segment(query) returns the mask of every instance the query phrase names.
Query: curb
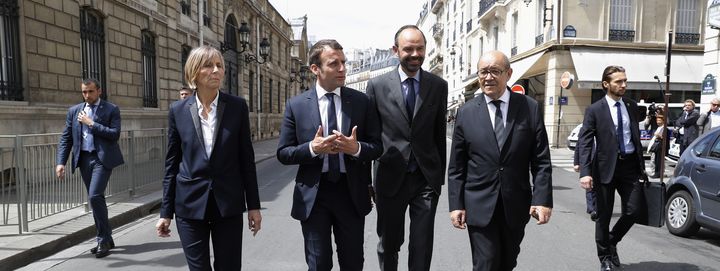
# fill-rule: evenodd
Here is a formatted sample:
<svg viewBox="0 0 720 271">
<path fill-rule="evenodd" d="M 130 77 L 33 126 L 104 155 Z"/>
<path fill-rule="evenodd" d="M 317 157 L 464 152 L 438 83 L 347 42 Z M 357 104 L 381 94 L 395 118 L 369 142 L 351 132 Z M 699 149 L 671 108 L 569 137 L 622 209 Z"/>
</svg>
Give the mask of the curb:
<svg viewBox="0 0 720 271">
<path fill-rule="evenodd" d="M 32 248 L 27 249 L 0 260 L 0 271 L 10 270 L 14 270 L 32 263 L 38 260 L 45 258 L 63 250 L 81 243 L 95 236 L 95 227 L 93 223 L 74 232 Z M 162 199 L 158 198 L 143 204 L 135 207 L 109 218 L 111 228 L 115 229 L 129 223 L 148 215 L 154 210 L 160 207 Z M 255 164 L 274 158 L 275 154 L 258 159 L 256 157 Z M 152 195 L 149 193 L 140 197 Z"/>
</svg>

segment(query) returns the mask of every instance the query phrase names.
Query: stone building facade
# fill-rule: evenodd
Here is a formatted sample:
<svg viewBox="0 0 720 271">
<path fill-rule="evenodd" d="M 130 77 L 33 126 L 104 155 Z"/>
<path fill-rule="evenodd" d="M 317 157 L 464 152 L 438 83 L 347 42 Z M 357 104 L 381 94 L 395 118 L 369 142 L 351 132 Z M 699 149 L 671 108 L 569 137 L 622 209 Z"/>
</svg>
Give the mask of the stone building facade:
<svg viewBox="0 0 720 271">
<path fill-rule="evenodd" d="M 699 100 L 703 75 L 703 51 L 706 34 L 707 0 L 648 1 L 644 0 L 604 0 L 600 1 L 582 0 L 567 1 L 535 0 L 485 0 L 475 1 L 453 0 L 431 0 L 430 10 L 436 17 L 434 38 L 447 57 L 431 63 L 430 70 L 441 70 L 449 85 L 449 103 L 456 97 L 467 100 L 472 99 L 479 89 L 476 64 L 483 53 L 492 50 L 503 51 L 510 59 L 513 73 L 508 83 L 520 85 L 543 106 L 545 122 L 552 146 L 564 146 L 569 132 L 582 121 L 585 108 L 605 95 L 600 83 L 603 69 L 608 65 L 618 65 L 626 67 L 629 84 L 626 96 L 639 101 L 660 102 L 662 97 L 655 74 L 664 82 L 665 50 L 668 41 L 673 42 L 672 68 L 670 74 L 671 103 L 680 103 L 685 99 Z M 560 77 L 565 71 L 574 74 L 576 83 L 570 89 L 560 90 Z M 667 40 L 670 29 L 674 32 L 673 40 Z"/>
<path fill-rule="evenodd" d="M 183 65 L 191 49 L 202 43 L 222 49 L 226 64 L 225 86 L 222 91 L 245 98 L 250 106 L 253 139 L 270 138 L 278 134 L 285 99 L 300 92 L 300 83 L 290 81 L 290 70 L 302 60 L 306 52 L 291 53 L 296 42 L 290 25 L 267 0 L 171 0 L 165 1 L 143 0 L 9 0 L 0 2 L 0 17 L 3 36 L 13 38 L 1 40 L 3 67 L 0 71 L 0 134 L 56 133 L 62 130 L 67 107 L 82 101 L 80 85 L 83 78 L 93 77 L 101 81 L 105 99 L 120 106 L 123 120 L 123 130 L 167 127 L 167 108 L 178 99 L 178 89 L 184 84 Z M 269 55 L 265 58 L 259 56 L 259 45 L 265 38 L 269 44 Z M 240 29 L 244 23 L 249 31 L 249 41 L 242 44 Z"/>
</svg>

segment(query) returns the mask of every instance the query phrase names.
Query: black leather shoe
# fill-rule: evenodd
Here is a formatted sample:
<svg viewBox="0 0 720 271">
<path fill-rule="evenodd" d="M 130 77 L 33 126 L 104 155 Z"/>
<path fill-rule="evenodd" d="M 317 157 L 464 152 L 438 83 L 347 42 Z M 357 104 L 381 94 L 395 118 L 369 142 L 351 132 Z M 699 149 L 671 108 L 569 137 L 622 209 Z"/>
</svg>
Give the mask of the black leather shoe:
<svg viewBox="0 0 720 271">
<path fill-rule="evenodd" d="M 98 250 L 98 246 L 91 248 L 90 251 L 91 254 L 96 254 Z M 110 249 L 116 248 L 115 247 L 114 241 L 113 241 L 108 242 L 110 243 Z"/>
<path fill-rule="evenodd" d="M 596 211 L 592 211 L 590 214 L 590 219 L 595 222 L 596 221 L 598 220 L 598 215 Z"/>
<path fill-rule="evenodd" d="M 98 245 L 95 255 L 96 258 L 102 258 L 107 256 L 110 254 L 110 250 L 111 248 L 110 243 L 102 243 Z"/>
<path fill-rule="evenodd" d="M 610 259 L 613 265 L 617 267 L 621 267 L 621 263 L 618 255 L 616 246 L 614 245 L 612 246 L 610 246 L 611 254 L 612 252 Z"/>
<path fill-rule="evenodd" d="M 610 259 L 610 257 L 604 257 L 606 258 L 601 261 L 601 266 L 600 271 L 610 271 L 614 270 L 614 267 Z"/>
</svg>

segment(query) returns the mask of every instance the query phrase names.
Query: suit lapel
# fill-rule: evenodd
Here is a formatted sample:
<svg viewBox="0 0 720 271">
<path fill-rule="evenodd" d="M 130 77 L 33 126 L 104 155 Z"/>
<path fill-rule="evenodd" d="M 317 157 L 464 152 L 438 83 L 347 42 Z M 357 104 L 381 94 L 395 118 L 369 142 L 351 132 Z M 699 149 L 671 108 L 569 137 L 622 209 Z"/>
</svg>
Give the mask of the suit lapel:
<svg viewBox="0 0 720 271">
<path fill-rule="evenodd" d="M 85 106 L 85 103 L 83 103 L 78 106 L 77 106 L 75 112 L 74 110 L 73 127 L 73 131 L 77 134 L 77 138 L 81 140 L 82 140 L 82 126 L 77 117 L 79 113 L 79 112 L 83 110 Z"/>
<path fill-rule="evenodd" d="M 398 69 L 397 68 L 388 76 L 390 89 L 389 98 L 395 103 L 402 115 L 405 119 L 407 123 L 410 123 L 410 118 L 408 115 L 405 105 L 405 101 L 404 96 L 402 90 L 402 82 L 400 82 L 400 78 Z"/>
<path fill-rule="evenodd" d="M 505 132 L 498 143 L 499 149 L 502 151 L 508 148 L 504 148 L 509 137 L 513 130 L 516 117 L 517 117 L 517 113 L 522 106 L 521 101 L 517 95 L 520 95 L 513 92 L 508 88 L 506 91 L 510 92 L 510 96 L 508 106 L 507 120 L 506 121 Z"/>
<path fill-rule="evenodd" d="M 352 124 L 351 122 L 352 110 L 353 109 L 351 101 L 352 94 L 346 88 L 342 88 L 341 95 L 341 99 L 342 109 L 341 107 L 342 115 L 342 124 L 341 131 L 345 136 L 349 136 L 351 134 Z"/>
<path fill-rule="evenodd" d="M 420 79 L 419 83 L 420 87 L 419 94 L 417 97 L 416 102 L 414 109 L 413 117 L 416 115 L 423 103 L 423 101 L 427 99 L 429 95 L 430 91 L 430 82 L 425 80 L 424 79 L 426 71 L 420 70 Z"/>
<path fill-rule="evenodd" d="M 611 132 L 615 139 L 617 138 L 616 128 L 614 123 L 613 120 L 613 115 L 612 117 L 613 112 L 610 111 L 609 106 L 605 97 L 603 95 L 603 97 L 600 102 L 600 108 L 601 112 L 600 115 L 605 115 L 609 117 L 610 118 L 598 118 L 598 119 L 607 121 L 607 124 L 603 126 L 597 125 L 597 127 L 607 127 L 611 128 Z"/>
<path fill-rule="evenodd" d="M 205 148 L 204 144 L 204 140 L 198 112 L 198 107 L 197 103 L 196 96 L 192 96 L 187 99 L 191 99 L 188 104 L 188 109 L 190 112 L 193 123 L 198 140 L 203 149 Z"/>
<path fill-rule="evenodd" d="M 307 109 L 310 110 L 311 123 L 315 125 L 313 131 L 317 131 L 318 126 L 322 125 L 321 116 L 319 110 L 319 105 L 318 103 L 317 92 L 314 86 L 310 90 L 305 92 L 306 98 L 306 104 L 305 108 L 309 108 Z"/>
<path fill-rule="evenodd" d="M 224 111 L 226 104 L 225 96 L 224 96 L 222 92 L 218 92 L 219 98 L 218 96 L 218 101 L 216 110 L 216 119 L 214 133 L 213 137 L 215 138 L 214 142 L 213 149 L 211 152 L 211 158 L 215 152 L 216 147 L 219 145 L 225 145 L 223 144 L 219 144 L 220 134 L 221 129 L 220 128 L 222 123 Z"/>
<path fill-rule="evenodd" d="M 476 97 L 474 100 L 477 100 L 477 104 L 479 112 L 479 114 L 477 117 L 480 123 L 479 127 L 477 127 L 484 136 L 486 138 L 489 140 L 494 140 L 494 147 L 488 147 L 494 150 L 493 153 L 498 159 L 500 155 L 500 149 L 496 146 L 498 146 L 497 141 L 495 137 L 494 128 L 490 119 L 490 117 L 484 94 Z"/>
</svg>

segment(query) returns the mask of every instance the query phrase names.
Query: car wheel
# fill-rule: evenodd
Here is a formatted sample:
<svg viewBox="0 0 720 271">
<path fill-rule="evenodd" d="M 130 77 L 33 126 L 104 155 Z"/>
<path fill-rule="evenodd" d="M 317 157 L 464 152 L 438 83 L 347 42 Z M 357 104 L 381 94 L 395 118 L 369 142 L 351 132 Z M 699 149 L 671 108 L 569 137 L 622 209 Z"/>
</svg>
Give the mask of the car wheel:
<svg viewBox="0 0 720 271">
<path fill-rule="evenodd" d="M 665 206 L 666 216 L 666 225 L 669 232 L 675 235 L 686 237 L 696 234 L 700 227 L 695 218 L 696 212 L 692 197 L 688 192 L 682 190 L 676 192 L 670 197 Z"/>
</svg>

